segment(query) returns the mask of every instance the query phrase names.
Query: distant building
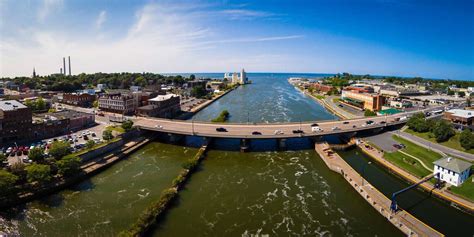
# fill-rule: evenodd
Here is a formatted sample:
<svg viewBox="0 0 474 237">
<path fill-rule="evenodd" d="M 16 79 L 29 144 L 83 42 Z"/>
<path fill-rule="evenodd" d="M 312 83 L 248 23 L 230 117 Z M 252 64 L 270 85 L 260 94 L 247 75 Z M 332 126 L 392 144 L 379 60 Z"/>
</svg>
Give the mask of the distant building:
<svg viewBox="0 0 474 237">
<path fill-rule="evenodd" d="M 225 83 L 221 81 L 211 81 L 207 83 L 207 86 L 211 88 L 214 91 L 219 91 L 225 88 Z"/>
<path fill-rule="evenodd" d="M 440 179 L 452 185 L 456 186 L 460 186 L 464 181 L 468 179 L 471 167 L 471 163 L 462 160 L 456 159 L 450 157 L 446 157 L 433 162 L 434 166 L 433 174 L 440 174 Z"/>
<path fill-rule="evenodd" d="M 247 84 L 248 82 L 248 78 L 246 73 L 244 69 L 242 69 L 240 73 L 240 76 L 238 72 L 230 73 L 225 73 L 224 75 L 224 79 L 226 79 L 232 83 L 233 84 Z"/>
<path fill-rule="evenodd" d="M 312 88 L 319 93 L 326 94 L 332 90 L 334 89 L 334 87 L 330 85 L 326 85 L 318 83 L 312 83 L 308 86 L 311 88 Z"/>
<path fill-rule="evenodd" d="M 26 106 L 15 100 L 6 100 L 4 101 L 0 101 L 0 143 L 10 143 L 19 140 L 25 140 L 29 138 L 31 134 L 32 122 L 32 113 L 31 109 Z"/>
<path fill-rule="evenodd" d="M 470 110 L 454 109 L 453 109 L 446 111 L 444 114 L 444 119 L 451 121 L 453 123 L 465 125 L 469 126 L 474 125 L 473 120 L 474 122 L 474 111 Z"/>
<path fill-rule="evenodd" d="M 142 106 L 137 109 L 137 114 L 141 116 L 149 117 L 172 118 L 178 114 L 180 110 L 180 96 L 173 94 L 168 94 L 166 95 L 159 95 L 156 97 L 148 100 L 148 105 Z"/>
<path fill-rule="evenodd" d="M 103 90 L 107 89 L 107 85 L 103 84 L 97 84 L 97 87 L 96 87 L 98 91 L 105 91 Z"/>
<path fill-rule="evenodd" d="M 96 98 L 95 94 L 93 95 L 86 93 L 64 93 L 61 98 L 60 101 L 62 103 L 76 106 L 85 107 L 91 107 Z"/>
<path fill-rule="evenodd" d="M 134 92 L 138 92 L 142 90 L 142 87 L 140 86 L 130 86 L 130 91 Z"/>
<path fill-rule="evenodd" d="M 377 94 L 365 93 L 361 93 L 356 90 L 356 91 L 347 90 L 343 90 L 341 96 L 342 101 L 347 103 L 365 110 L 366 109 L 372 111 L 377 111 L 381 110 L 385 102 L 385 97 L 382 96 Z"/>
<path fill-rule="evenodd" d="M 361 93 L 372 93 L 374 92 L 374 88 L 370 86 L 364 85 L 359 85 L 355 84 L 344 88 L 344 90 L 351 91 L 355 91 Z"/>
<path fill-rule="evenodd" d="M 98 99 L 99 109 L 110 112 L 118 113 L 123 114 L 133 114 L 135 111 L 137 107 L 137 101 L 136 97 L 131 94 L 112 93 L 114 94 L 106 94 L 100 95 Z"/>
<path fill-rule="evenodd" d="M 413 103 L 411 101 L 405 100 L 391 100 L 390 103 L 390 107 L 399 108 L 408 108 L 413 107 Z"/>
</svg>

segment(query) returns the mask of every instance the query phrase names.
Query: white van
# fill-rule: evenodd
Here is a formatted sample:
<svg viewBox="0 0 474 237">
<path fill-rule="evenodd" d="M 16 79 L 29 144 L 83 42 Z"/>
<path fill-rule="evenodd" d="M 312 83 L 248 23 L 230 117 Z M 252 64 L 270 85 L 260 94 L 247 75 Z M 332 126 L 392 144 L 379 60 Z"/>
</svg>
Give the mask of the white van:
<svg viewBox="0 0 474 237">
<path fill-rule="evenodd" d="M 310 128 L 312 129 L 312 132 L 321 132 L 324 130 L 317 126 L 315 127 Z"/>
</svg>

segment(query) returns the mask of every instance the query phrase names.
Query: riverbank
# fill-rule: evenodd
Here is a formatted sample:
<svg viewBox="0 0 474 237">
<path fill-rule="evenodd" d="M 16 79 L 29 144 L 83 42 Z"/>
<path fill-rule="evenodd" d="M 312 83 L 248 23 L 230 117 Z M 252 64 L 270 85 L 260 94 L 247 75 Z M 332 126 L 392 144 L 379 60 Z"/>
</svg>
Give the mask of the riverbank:
<svg viewBox="0 0 474 237">
<path fill-rule="evenodd" d="M 225 91 L 221 94 L 220 94 L 205 102 L 193 108 L 188 112 L 185 112 L 176 118 L 177 119 L 185 120 L 189 119 L 195 115 L 195 114 L 204 109 L 216 101 L 232 91 L 239 87 L 239 85 L 236 85 L 230 89 Z"/>
<path fill-rule="evenodd" d="M 388 161 L 383 158 L 383 153 L 376 148 L 367 143 L 365 140 L 360 140 L 357 144 L 358 148 L 363 152 L 393 173 L 402 178 L 410 183 L 417 183 L 423 180 L 411 174 Z M 474 214 L 474 203 L 471 202 L 453 194 L 444 188 L 440 190 L 439 189 L 435 189 L 433 184 L 429 182 L 425 182 L 419 185 L 421 187 L 426 191 L 434 194 L 441 199 L 450 203 L 455 206 L 456 206 L 469 213 Z"/>
<path fill-rule="evenodd" d="M 399 229 L 403 233 L 408 236 L 413 236 L 414 233 L 418 236 L 444 236 L 444 235 L 430 227 L 407 212 L 403 210 L 399 210 L 395 213 L 390 210 L 391 201 L 384 195 L 369 183 L 338 155 L 337 153 L 333 152 L 328 143 L 315 143 L 315 150 L 319 155 L 329 169 L 342 175 L 349 184 L 375 209 L 391 223 Z"/>
<path fill-rule="evenodd" d="M 106 149 L 102 154 L 97 154 L 97 157 L 89 160 L 80 166 L 80 172 L 76 175 L 71 177 L 60 179 L 45 186 L 30 192 L 19 194 L 13 199 L 0 203 L 0 209 L 10 208 L 17 205 L 34 200 L 39 198 L 59 191 L 84 180 L 96 174 L 102 170 L 110 166 L 134 152 L 154 139 L 154 137 L 148 137 L 140 136 L 123 143 L 122 145 L 111 150 Z M 119 141 L 123 142 L 123 140 Z"/>
</svg>

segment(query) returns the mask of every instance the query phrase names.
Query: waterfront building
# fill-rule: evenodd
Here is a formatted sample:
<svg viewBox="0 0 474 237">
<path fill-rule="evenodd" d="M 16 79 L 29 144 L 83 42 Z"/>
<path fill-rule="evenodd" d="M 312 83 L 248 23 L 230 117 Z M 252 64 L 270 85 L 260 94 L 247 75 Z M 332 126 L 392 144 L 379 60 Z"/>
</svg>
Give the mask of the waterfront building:
<svg viewBox="0 0 474 237">
<path fill-rule="evenodd" d="M 98 99 L 99 109 L 110 112 L 125 114 L 133 114 L 135 111 L 137 107 L 137 101 L 136 97 L 132 94 L 112 93 L 108 93 L 110 94 L 106 94 L 100 95 Z"/>
<path fill-rule="evenodd" d="M 468 110 L 456 109 L 452 109 L 447 111 L 444 113 L 444 119 L 445 119 L 452 122 L 453 123 L 465 125 L 469 126 L 474 125 L 473 120 L 474 122 L 474 111 Z"/>
<path fill-rule="evenodd" d="M 374 88 L 370 86 L 363 84 L 355 84 L 344 88 L 344 90 L 353 91 L 355 91 L 361 93 L 374 93 Z"/>
<path fill-rule="evenodd" d="M 413 103 L 411 101 L 407 100 L 402 100 L 398 99 L 400 100 L 391 100 L 389 105 L 391 106 L 389 107 L 398 108 L 408 108 L 413 107 Z"/>
<path fill-rule="evenodd" d="M 377 111 L 381 110 L 385 102 L 385 97 L 382 96 L 377 94 L 371 93 L 362 93 L 356 90 L 353 91 L 349 90 L 343 90 L 341 96 L 342 101 L 349 104 L 353 105 L 362 109 L 366 109 L 372 111 Z"/>
<path fill-rule="evenodd" d="M 31 134 L 32 122 L 32 113 L 31 109 L 19 102 L 15 100 L 7 100 L 3 101 L 0 101 L 0 143 L 8 143 L 13 142 L 17 140 L 21 140 L 28 139 Z"/>
<path fill-rule="evenodd" d="M 464 181 L 468 179 L 471 166 L 471 164 L 465 161 L 459 159 L 455 159 L 450 157 L 446 157 L 433 162 L 434 168 L 433 173 L 435 174 L 439 173 L 439 178 L 443 181 L 455 186 L 460 186 Z"/>
<path fill-rule="evenodd" d="M 240 85 L 247 84 L 248 82 L 248 78 L 246 73 L 244 69 L 242 69 L 240 73 L 240 76 L 238 72 L 229 73 L 225 73 L 224 75 L 224 79 L 226 79 L 232 83 L 230 84 L 242 84 Z"/>
<path fill-rule="evenodd" d="M 249 83 L 248 82 L 246 73 L 244 69 L 241 70 L 240 79 L 240 83 L 241 85 Z"/>
<path fill-rule="evenodd" d="M 172 118 L 177 115 L 180 111 L 180 97 L 175 94 L 168 94 L 166 95 L 159 95 L 156 97 L 148 100 L 148 105 L 142 106 L 137 109 L 137 114 L 141 116 L 149 117 Z"/>
<path fill-rule="evenodd" d="M 326 85 L 318 83 L 311 83 L 309 86 L 309 87 L 314 89 L 317 92 L 322 94 L 326 94 L 332 90 L 334 89 L 334 87 L 330 85 Z"/>
</svg>

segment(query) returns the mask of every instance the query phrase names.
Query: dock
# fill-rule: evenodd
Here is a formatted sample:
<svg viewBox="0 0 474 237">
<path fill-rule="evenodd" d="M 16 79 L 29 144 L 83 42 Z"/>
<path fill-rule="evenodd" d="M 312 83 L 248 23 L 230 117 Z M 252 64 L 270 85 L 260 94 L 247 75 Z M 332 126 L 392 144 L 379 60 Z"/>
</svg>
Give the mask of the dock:
<svg viewBox="0 0 474 237">
<path fill-rule="evenodd" d="M 335 152 L 331 148 L 327 142 L 319 142 L 315 144 L 315 150 L 327 166 L 329 169 L 342 175 L 349 184 L 376 210 L 403 233 L 408 236 L 445 236 L 402 209 L 400 209 L 396 212 L 392 212 L 390 209 L 391 200 L 383 194 L 369 183 Z"/>
</svg>

